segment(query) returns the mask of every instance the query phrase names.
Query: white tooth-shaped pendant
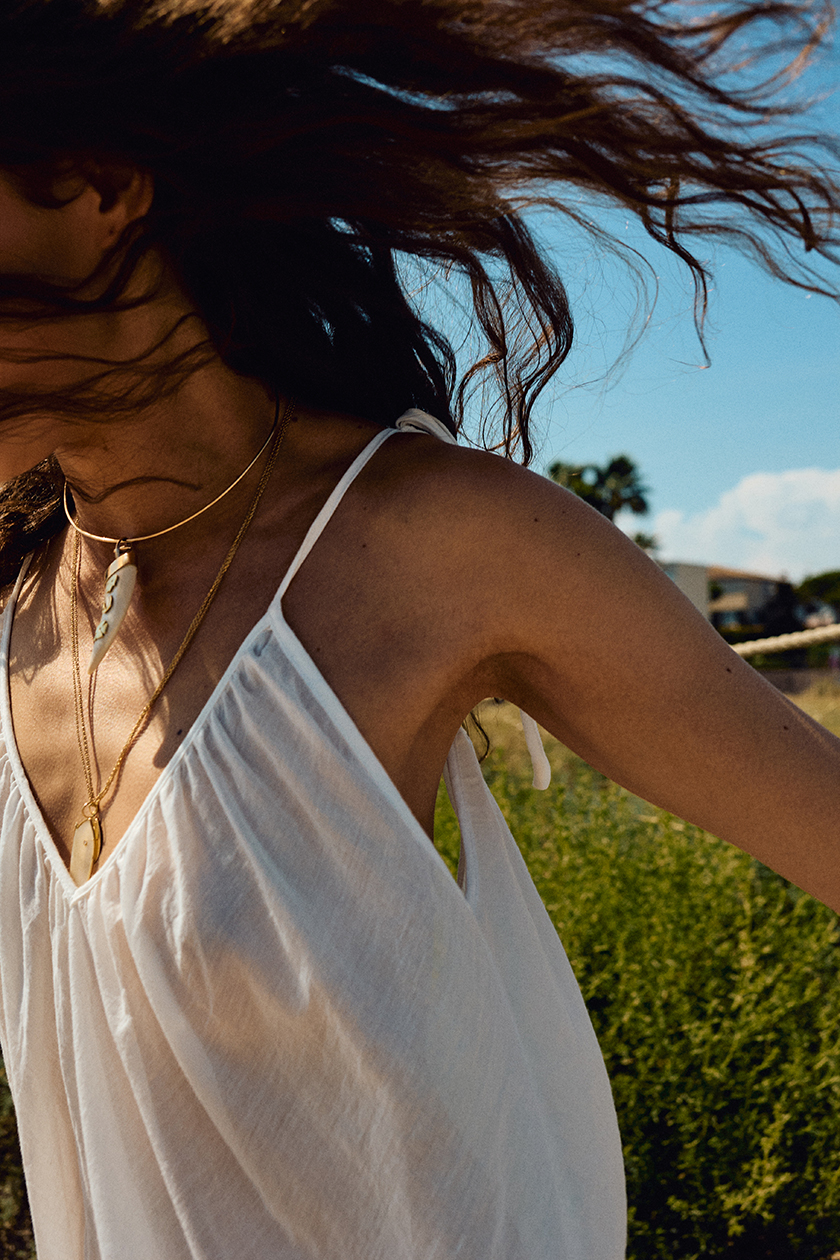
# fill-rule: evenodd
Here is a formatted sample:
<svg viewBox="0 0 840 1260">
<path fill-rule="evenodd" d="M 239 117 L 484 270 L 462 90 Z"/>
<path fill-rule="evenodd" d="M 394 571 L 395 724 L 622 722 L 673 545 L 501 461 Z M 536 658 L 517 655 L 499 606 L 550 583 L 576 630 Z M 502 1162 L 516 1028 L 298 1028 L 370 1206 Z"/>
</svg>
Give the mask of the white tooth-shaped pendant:
<svg viewBox="0 0 840 1260">
<path fill-rule="evenodd" d="M 129 548 L 121 550 L 121 544 L 117 544 L 116 557 L 106 571 L 105 591 L 101 616 L 94 633 L 94 641 L 88 667 L 89 676 L 95 672 L 118 633 L 129 607 L 136 583 L 137 573 L 134 552 Z"/>
<path fill-rule="evenodd" d="M 71 851 L 70 874 L 77 886 L 81 886 L 90 878 L 100 854 L 102 837 L 101 821 L 97 810 L 91 817 L 85 819 L 75 827 Z"/>
</svg>

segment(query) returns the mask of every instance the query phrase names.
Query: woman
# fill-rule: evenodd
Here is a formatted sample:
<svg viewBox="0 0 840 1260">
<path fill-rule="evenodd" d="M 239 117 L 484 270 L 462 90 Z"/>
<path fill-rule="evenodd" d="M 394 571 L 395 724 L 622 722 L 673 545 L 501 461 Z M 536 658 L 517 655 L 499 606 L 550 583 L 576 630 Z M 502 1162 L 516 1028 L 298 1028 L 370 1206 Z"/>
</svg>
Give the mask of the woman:
<svg viewBox="0 0 840 1260">
<path fill-rule="evenodd" d="M 766 103 L 717 79 L 750 23 L 806 18 L 781 4 L 675 26 L 642 5 L 380 3 L 359 13 L 347 4 L 39 0 L 6 6 L 0 24 L 0 349 L 6 669 L 0 857 L 0 1035 L 18 1115 L 39 1257 L 365 1257 L 620 1257 L 625 1243 L 620 1145 L 603 1065 L 569 967 L 498 812 L 490 802 L 460 723 L 487 694 L 510 699 L 597 767 L 642 796 L 738 844 L 834 907 L 840 907 L 840 745 L 744 666 L 638 549 L 577 499 L 511 462 L 451 442 L 466 386 L 454 396 L 454 353 L 405 296 L 398 259 L 407 255 L 466 274 L 488 354 L 474 371 L 498 382 L 504 452 L 529 454 L 528 421 L 535 398 L 570 349 L 571 323 L 561 284 L 533 245 L 518 208 L 576 187 L 619 200 L 694 271 L 702 301 L 704 271 L 685 246 L 686 233 L 738 233 L 786 278 L 821 288 L 807 268 L 787 272 L 756 226 L 825 252 L 838 190 L 795 153 L 747 130 L 766 121 Z M 461 889 L 431 845 L 435 793 L 445 764 L 463 835 Z"/>
</svg>

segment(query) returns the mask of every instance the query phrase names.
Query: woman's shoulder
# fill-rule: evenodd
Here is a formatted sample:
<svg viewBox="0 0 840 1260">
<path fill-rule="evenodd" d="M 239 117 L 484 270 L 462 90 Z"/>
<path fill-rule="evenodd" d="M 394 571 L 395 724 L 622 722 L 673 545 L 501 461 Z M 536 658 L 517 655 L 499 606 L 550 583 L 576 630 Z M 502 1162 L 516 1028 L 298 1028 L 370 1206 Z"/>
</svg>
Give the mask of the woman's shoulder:
<svg viewBox="0 0 840 1260">
<path fill-rule="evenodd" d="M 523 535 L 530 537 L 551 522 L 561 525 L 568 518 L 585 522 L 598 514 L 542 474 L 491 451 L 444 441 L 434 435 L 416 432 L 398 432 L 379 450 L 363 489 L 371 499 L 377 499 L 437 542 L 444 550 L 462 545 L 464 538 L 474 538 L 499 556 L 508 541 L 515 550 Z"/>
<path fill-rule="evenodd" d="M 387 429 L 389 438 L 378 449 L 359 479 L 358 489 L 364 497 L 405 512 L 439 512 L 472 515 L 476 510 L 499 514 L 540 498 L 561 499 L 565 496 L 552 481 L 510 460 L 459 440 L 446 440 L 438 434 L 445 426 L 432 420 L 428 431 L 420 430 L 422 412 L 406 413 L 411 427 L 402 427 L 397 419 Z M 321 477 L 345 469 L 383 433 L 382 426 L 364 418 L 307 408 L 299 410 L 291 422 L 287 439 L 288 457 L 302 477 Z"/>
<path fill-rule="evenodd" d="M 493 579 L 498 583 L 505 572 L 523 579 L 528 570 L 536 572 L 551 554 L 555 562 L 567 550 L 558 544 L 569 532 L 595 530 L 604 546 L 616 535 L 619 545 L 627 541 L 598 514 L 546 477 L 496 453 L 479 449 L 462 441 L 448 442 L 430 433 L 396 430 L 381 444 L 359 473 L 345 511 L 345 522 L 353 533 L 362 528 L 373 543 L 401 549 L 408 565 L 433 561 L 443 582 L 447 573 L 470 586 Z M 292 437 L 292 455 L 302 478 L 324 486 L 335 483 L 382 431 L 381 426 L 359 418 L 309 411 L 302 413 Z M 469 562 L 469 581 L 463 569 Z"/>
</svg>

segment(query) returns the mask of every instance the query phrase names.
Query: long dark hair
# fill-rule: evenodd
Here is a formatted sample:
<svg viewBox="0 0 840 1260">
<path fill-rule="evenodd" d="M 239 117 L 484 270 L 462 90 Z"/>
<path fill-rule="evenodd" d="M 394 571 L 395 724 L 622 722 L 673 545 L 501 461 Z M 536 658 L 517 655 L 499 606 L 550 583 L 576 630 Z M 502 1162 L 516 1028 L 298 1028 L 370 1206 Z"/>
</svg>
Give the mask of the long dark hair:
<svg viewBox="0 0 840 1260">
<path fill-rule="evenodd" d="M 412 404 L 430 410 L 457 429 L 469 389 L 489 376 L 496 387 L 500 418 L 495 445 L 531 458 L 528 424 L 534 401 L 571 348 L 572 322 L 561 279 L 538 249 L 521 215 L 526 206 L 546 202 L 574 218 L 580 193 L 607 197 L 637 215 L 650 235 L 680 257 L 693 273 L 702 314 L 706 272 L 685 242 L 695 236 L 728 235 L 784 279 L 824 292 L 826 287 L 790 244 L 830 256 L 840 189 L 814 162 L 813 137 L 778 134 L 792 107 L 773 104 L 780 74 L 762 86 L 739 63 L 749 42 L 804 58 L 827 26 L 830 10 L 793 2 L 735 3 L 704 17 L 694 5 L 642 0 L 354 0 L 5 0 L 0 15 L 0 164 L 36 204 L 55 205 L 57 174 L 79 172 L 109 197 L 132 168 L 151 171 L 157 188 L 151 213 L 120 242 L 118 275 L 94 301 L 31 277 L 0 277 L 0 323 L 25 311 L 40 318 L 117 308 L 137 261 L 153 246 L 165 252 L 208 329 L 210 343 L 160 369 L 146 362 L 91 365 L 90 379 L 58 395 L 0 392 L 0 422 L 33 414 L 116 416 L 171 391 L 212 351 L 238 372 L 261 379 L 313 406 L 363 415 L 385 425 Z M 454 351 L 442 331 L 420 317 L 404 287 L 401 259 L 465 276 L 486 350 L 458 383 Z M 9 579 L 24 552 L 60 527 L 57 468 L 50 460 L 0 493 L 0 581 Z"/>
</svg>

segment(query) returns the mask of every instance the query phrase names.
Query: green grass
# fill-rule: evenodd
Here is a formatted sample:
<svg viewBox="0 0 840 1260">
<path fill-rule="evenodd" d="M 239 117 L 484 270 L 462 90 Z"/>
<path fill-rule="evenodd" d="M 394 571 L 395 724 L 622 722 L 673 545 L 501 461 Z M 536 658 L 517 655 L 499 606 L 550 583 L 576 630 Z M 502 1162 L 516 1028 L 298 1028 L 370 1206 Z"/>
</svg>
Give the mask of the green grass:
<svg viewBox="0 0 840 1260">
<path fill-rule="evenodd" d="M 532 792 L 515 710 L 485 706 L 482 716 L 497 746 L 483 765 L 487 779 L 523 850 L 529 869 L 570 956 L 599 1037 L 613 1085 L 625 1150 L 630 1210 L 630 1257 L 636 1260 L 678 1260 L 722 1256 L 735 1260 L 820 1260 L 840 1249 L 840 938 L 837 915 L 738 851 L 625 793 L 549 740 L 556 781 L 546 794 Z M 443 792 L 438 811 L 438 842 L 451 866 L 457 853 L 457 827 Z"/>
<path fill-rule="evenodd" d="M 837 916 L 748 857 L 611 785 L 554 740 L 546 740 L 555 780 L 546 794 L 530 790 L 530 768 L 515 709 L 489 704 L 482 710 L 494 747 L 483 767 L 573 964 L 602 1045 L 613 1086 L 625 1150 L 630 1200 L 630 1260 L 690 1260 L 722 1256 L 732 1260 L 822 1260 L 840 1250 L 840 937 Z M 11 1105 L 4 1076 L 0 1076 L 0 1253 L 7 1258 L 33 1257 Z M 804 708 L 840 734 L 840 689 L 824 688 L 797 698 Z M 454 872 L 459 836 L 448 800 L 441 790 L 436 825 L 437 843 Z"/>
</svg>

